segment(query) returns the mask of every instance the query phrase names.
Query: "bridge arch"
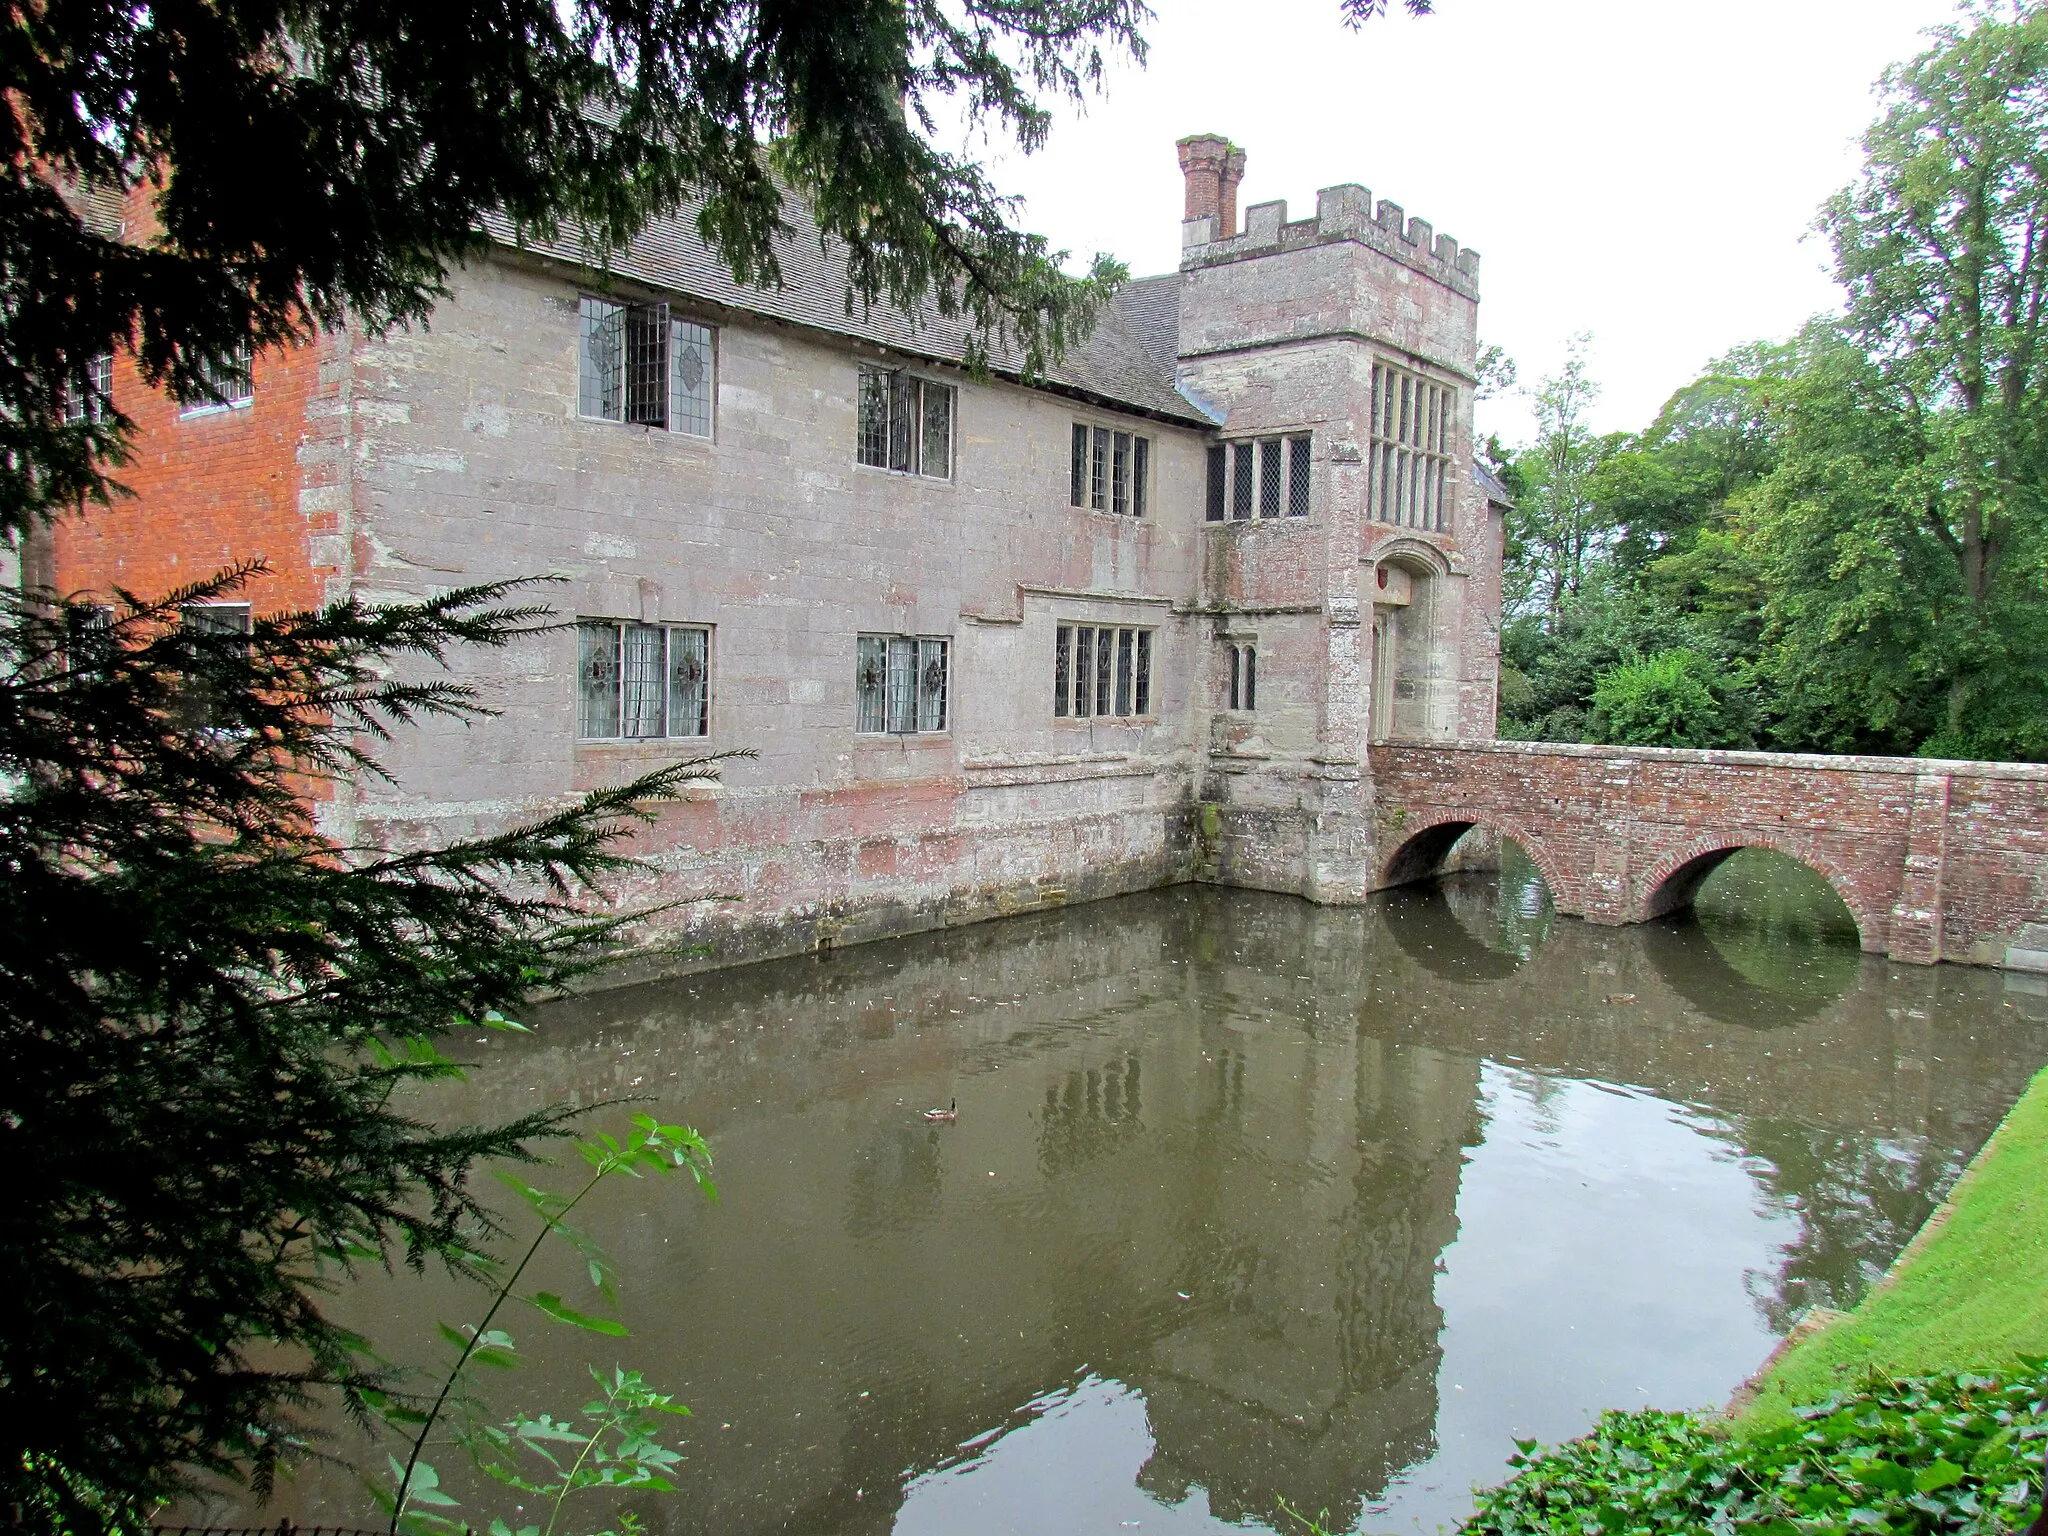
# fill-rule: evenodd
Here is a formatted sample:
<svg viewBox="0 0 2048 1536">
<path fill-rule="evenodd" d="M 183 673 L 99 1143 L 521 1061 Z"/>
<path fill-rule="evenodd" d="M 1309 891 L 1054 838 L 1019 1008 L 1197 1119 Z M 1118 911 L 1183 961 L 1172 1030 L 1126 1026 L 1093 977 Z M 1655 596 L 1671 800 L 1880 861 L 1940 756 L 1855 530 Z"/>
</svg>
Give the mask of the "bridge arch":
<svg viewBox="0 0 2048 1536">
<path fill-rule="evenodd" d="M 1655 867 L 1640 885 L 1635 920 L 1649 921 L 1690 907 L 1705 879 L 1732 855 L 1746 848 L 1766 849 L 1785 855 L 1817 873 L 1842 901 L 1856 925 L 1860 943 L 1865 949 L 1882 948 L 1885 925 L 1867 908 L 1850 873 L 1828 855 L 1800 841 L 1750 833 L 1706 833 Z"/>
<path fill-rule="evenodd" d="M 1550 854 L 1518 822 L 1492 815 L 1474 814 L 1469 820 L 1447 817 L 1409 834 L 1381 864 L 1373 889 L 1384 889 L 1413 883 L 1436 875 L 1459 838 L 1476 827 L 1513 840 L 1537 867 L 1555 905 L 1564 911 L 1568 891 Z"/>
</svg>

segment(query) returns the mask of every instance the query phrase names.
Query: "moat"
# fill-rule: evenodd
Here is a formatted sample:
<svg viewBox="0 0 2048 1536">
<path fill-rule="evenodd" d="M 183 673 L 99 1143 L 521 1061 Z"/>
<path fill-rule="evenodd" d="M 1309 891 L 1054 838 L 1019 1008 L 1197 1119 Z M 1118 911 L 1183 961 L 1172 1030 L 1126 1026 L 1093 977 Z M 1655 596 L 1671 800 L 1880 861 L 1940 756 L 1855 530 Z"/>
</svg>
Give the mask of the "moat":
<svg viewBox="0 0 2048 1536">
<path fill-rule="evenodd" d="M 636 1503 L 652 1531 L 674 1533 L 1034 1533 L 1283 1529 L 1276 1496 L 1343 1529 L 1429 1532 L 1467 1512 L 1470 1486 L 1500 1478 L 1513 1437 L 1568 1438 L 1605 1406 L 1718 1404 L 1807 1306 L 1850 1306 L 1888 1265 L 2048 1055 L 2048 1005 L 2037 980 L 1957 967 L 1904 968 L 1860 954 L 1846 916 L 1804 872 L 1745 854 L 1712 877 L 1695 916 L 1624 930 L 1555 917 L 1527 865 L 1384 896 L 1362 910 L 1194 887 L 596 996 L 536 1012 L 537 1035 L 469 1047 L 486 1064 L 446 1109 L 461 1119 L 635 1094 L 712 1138 L 723 1199 L 709 1206 L 678 1178 L 620 1184 L 587 1222 L 622 1270 L 622 1341 L 515 1319 L 529 1368 L 491 1381 L 499 1407 L 573 1412 L 590 1393 L 585 1365 L 627 1364 L 690 1404 L 679 1493 Z M 432 1317 L 465 1318 L 474 1295 L 403 1278 L 363 1288 L 361 1320 L 390 1353 L 424 1358 Z M 288 1484 L 269 1513 L 350 1524 L 368 1514 L 337 1474 Z M 544 1282 L 583 1305 L 578 1264 L 562 1256 Z M 926 1124 L 919 1111 L 958 1099 L 958 1123 Z"/>
</svg>

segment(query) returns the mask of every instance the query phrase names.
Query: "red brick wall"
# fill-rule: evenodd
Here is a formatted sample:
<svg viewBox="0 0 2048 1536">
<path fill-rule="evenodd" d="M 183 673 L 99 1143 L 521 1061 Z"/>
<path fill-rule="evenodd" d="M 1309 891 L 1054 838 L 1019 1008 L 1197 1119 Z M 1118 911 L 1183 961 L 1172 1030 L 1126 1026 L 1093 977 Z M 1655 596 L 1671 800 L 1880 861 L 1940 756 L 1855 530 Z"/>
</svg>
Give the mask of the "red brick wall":
<svg viewBox="0 0 2048 1536">
<path fill-rule="evenodd" d="M 2048 768 L 2024 765 L 1499 743 L 1387 746 L 1372 749 L 1378 887 L 1427 872 L 1401 850 L 1433 827 L 1468 821 L 1515 838 L 1543 871 L 1559 911 L 1606 923 L 1638 922 L 1691 898 L 1684 875 L 1694 860 L 1739 847 L 1770 847 L 1803 861 L 1827 878 L 1855 915 L 1865 947 L 1908 961 L 1951 959 L 1997 964 L 2022 926 L 2048 921 Z M 1428 839 L 1417 848 L 1442 853 Z"/>
<path fill-rule="evenodd" d="M 254 364 L 254 401 L 248 406 L 182 417 L 175 401 L 143 384 L 130 358 L 117 357 L 114 373 L 115 402 L 136 422 L 132 460 L 114 476 L 134 494 L 62 522 L 54 535 L 57 589 L 105 593 L 117 585 L 147 597 L 205 577 L 225 565 L 261 556 L 271 568 L 245 590 L 258 612 L 317 604 L 324 599 L 327 570 L 314 565 L 309 539 L 337 531 L 334 513 L 309 518 L 301 512 L 299 455 L 309 403 L 319 393 L 322 358 L 339 350 L 335 340 L 318 343 L 259 355 Z"/>
</svg>

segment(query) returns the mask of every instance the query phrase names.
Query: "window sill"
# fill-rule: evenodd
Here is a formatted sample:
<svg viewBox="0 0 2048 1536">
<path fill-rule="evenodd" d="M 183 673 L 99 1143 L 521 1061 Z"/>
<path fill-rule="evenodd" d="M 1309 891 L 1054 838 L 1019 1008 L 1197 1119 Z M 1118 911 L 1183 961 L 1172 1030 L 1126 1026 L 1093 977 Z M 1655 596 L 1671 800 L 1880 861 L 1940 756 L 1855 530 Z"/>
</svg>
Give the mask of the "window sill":
<svg viewBox="0 0 2048 1536">
<path fill-rule="evenodd" d="M 857 473 L 878 474 L 896 480 L 934 486 L 952 487 L 956 482 L 955 476 L 929 476 L 917 471 L 891 469 L 858 461 L 853 465 Z"/>
<path fill-rule="evenodd" d="M 1218 521 L 1203 519 L 1202 528 L 1215 530 L 1289 526 L 1306 526 L 1314 524 L 1318 519 L 1314 513 L 1285 514 L 1247 519 L 1229 519 Z"/>
<path fill-rule="evenodd" d="M 253 397 L 217 404 L 207 404 L 179 409 L 179 421 L 221 416 L 253 409 Z"/>
<path fill-rule="evenodd" d="M 602 417 L 591 417 L 578 412 L 571 418 L 580 425 L 595 428 L 628 431 L 649 438 L 655 438 L 709 448 L 716 443 L 715 431 L 710 434 L 698 434 L 641 423 L 630 423 Z"/>
<path fill-rule="evenodd" d="M 1083 716 L 1053 716 L 1054 728 L 1066 728 L 1093 727 L 1101 725 L 1138 727 L 1157 725 L 1161 717 L 1156 714 L 1132 715 L 1121 715 L 1110 714 Z"/>
</svg>

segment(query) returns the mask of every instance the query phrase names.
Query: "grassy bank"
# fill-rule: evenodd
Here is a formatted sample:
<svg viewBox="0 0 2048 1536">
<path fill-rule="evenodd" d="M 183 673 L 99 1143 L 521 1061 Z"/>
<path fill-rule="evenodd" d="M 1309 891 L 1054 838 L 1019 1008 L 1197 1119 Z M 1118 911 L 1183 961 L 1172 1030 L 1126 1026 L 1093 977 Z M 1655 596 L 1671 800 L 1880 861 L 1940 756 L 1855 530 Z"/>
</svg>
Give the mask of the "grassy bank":
<svg viewBox="0 0 2048 1536">
<path fill-rule="evenodd" d="M 1788 1349 L 1767 1372 L 1739 1425 L 1748 1430 L 1782 1422 L 1794 1406 L 1819 1401 L 1873 1366 L 1901 1376 L 2008 1367 L 2018 1355 L 2048 1355 L 2048 1069 L 2038 1075 L 1953 1192 L 1947 1205 L 1909 1249 L 1891 1275 L 1854 1310 Z"/>
</svg>

